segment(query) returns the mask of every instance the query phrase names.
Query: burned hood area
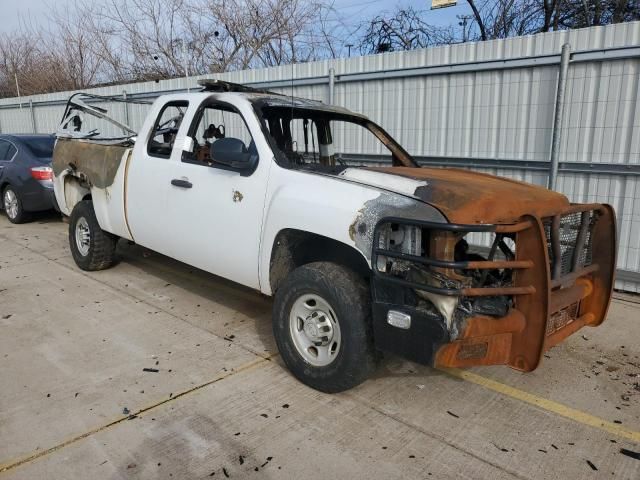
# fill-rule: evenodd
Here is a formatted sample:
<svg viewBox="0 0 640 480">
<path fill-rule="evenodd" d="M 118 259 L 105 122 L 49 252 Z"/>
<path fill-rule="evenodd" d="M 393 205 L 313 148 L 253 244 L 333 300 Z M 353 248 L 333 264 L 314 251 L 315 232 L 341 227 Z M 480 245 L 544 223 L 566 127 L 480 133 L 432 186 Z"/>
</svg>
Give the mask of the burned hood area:
<svg viewBox="0 0 640 480">
<path fill-rule="evenodd" d="M 533 215 L 543 218 L 569 206 L 569 200 L 563 195 L 538 186 L 519 181 L 461 169 L 436 168 L 374 167 L 366 169 L 409 178 L 426 181 L 426 185 L 420 186 L 413 192 L 413 196 L 437 208 L 453 223 L 483 224 L 492 223 L 515 223 L 525 214 Z"/>
</svg>

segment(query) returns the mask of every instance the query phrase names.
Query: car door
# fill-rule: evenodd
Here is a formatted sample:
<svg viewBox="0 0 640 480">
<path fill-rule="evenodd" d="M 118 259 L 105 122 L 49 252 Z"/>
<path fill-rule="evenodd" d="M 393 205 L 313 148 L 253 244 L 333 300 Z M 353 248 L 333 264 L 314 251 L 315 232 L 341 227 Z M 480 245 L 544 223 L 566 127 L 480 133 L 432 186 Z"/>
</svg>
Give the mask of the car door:
<svg viewBox="0 0 640 480">
<path fill-rule="evenodd" d="M 139 244 L 169 256 L 174 256 L 167 234 L 175 227 L 168 221 L 167 210 L 167 196 L 170 183 L 175 175 L 175 163 L 180 160 L 181 148 L 173 148 L 180 138 L 184 138 L 186 127 L 181 123 L 188 110 L 189 104 L 188 100 L 167 98 L 163 103 L 154 104 L 141 131 L 150 133 L 146 136 L 139 136 L 134 147 L 133 154 L 126 169 L 125 191 L 124 200 L 125 217 L 133 238 Z"/>
<path fill-rule="evenodd" d="M 162 226 L 149 229 L 145 235 L 154 235 L 162 238 L 147 238 L 148 246 L 179 260 L 207 271 L 254 288 L 259 288 L 258 276 L 260 235 L 269 168 L 272 154 L 261 132 L 259 124 L 248 102 L 239 100 L 233 103 L 217 101 L 215 95 L 205 100 L 185 117 L 165 170 L 155 175 L 159 183 L 158 190 L 166 190 L 161 214 L 153 213 L 146 223 L 161 222 Z M 148 192 L 151 196 L 160 197 L 160 192 Z M 236 161 L 234 155 L 242 157 L 245 163 Z M 212 157 L 211 151 L 218 152 Z M 140 198 L 136 201 L 148 201 Z"/>
<path fill-rule="evenodd" d="M 246 104 L 246 112 L 229 103 L 207 100 L 198 110 L 189 129 L 188 138 L 193 139 L 194 146 L 191 150 L 183 152 L 182 158 L 176 164 L 175 179 L 188 182 L 191 186 L 173 185 L 169 188 L 167 212 L 175 229 L 171 234 L 175 258 L 213 273 L 254 288 L 259 288 L 258 276 L 260 237 L 270 157 L 270 151 L 264 141 L 254 113 Z M 233 160 L 234 153 L 247 162 Z M 254 132 L 250 130 L 249 125 L 254 126 Z"/>
<path fill-rule="evenodd" d="M 0 183 L 9 178 L 9 171 L 11 166 L 11 162 L 17 151 L 14 145 L 10 142 L 4 139 L 0 139 Z"/>
</svg>

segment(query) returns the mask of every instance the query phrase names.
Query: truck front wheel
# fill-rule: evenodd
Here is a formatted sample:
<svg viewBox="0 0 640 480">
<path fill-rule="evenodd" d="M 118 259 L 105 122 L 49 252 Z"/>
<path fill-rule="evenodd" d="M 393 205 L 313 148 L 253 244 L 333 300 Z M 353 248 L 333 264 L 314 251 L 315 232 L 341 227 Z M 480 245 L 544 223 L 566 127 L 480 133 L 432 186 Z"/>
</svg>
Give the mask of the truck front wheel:
<svg viewBox="0 0 640 480">
<path fill-rule="evenodd" d="M 329 393 L 344 391 L 361 383 L 375 370 L 376 357 L 371 330 L 371 310 L 369 290 L 365 281 L 355 273 L 339 265 L 326 262 L 316 262 L 299 267 L 291 273 L 276 292 L 273 310 L 273 330 L 278 349 L 285 363 L 296 378 L 312 388 Z"/>
<path fill-rule="evenodd" d="M 102 270 L 110 267 L 115 262 L 115 252 L 117 237 L 110 233 L 102 230 L 98 223 L 91 201 L 86 200 L 77 203 L 71 214 L 69 224 L 69 244 L 75 263 L 82 269 L 88 271 Z"/>
</svg>

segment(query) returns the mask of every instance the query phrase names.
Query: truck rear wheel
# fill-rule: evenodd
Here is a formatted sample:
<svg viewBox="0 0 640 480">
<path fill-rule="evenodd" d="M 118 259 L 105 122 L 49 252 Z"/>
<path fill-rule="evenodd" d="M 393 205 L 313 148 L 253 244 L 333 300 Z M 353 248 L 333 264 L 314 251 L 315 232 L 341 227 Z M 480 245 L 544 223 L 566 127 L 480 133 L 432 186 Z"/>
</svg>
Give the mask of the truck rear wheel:
<svg viewBox="0 0 640 480">
<path fill-rule="evenodd" d="M 77 203 L 71 214 L 69 224 L 69 242 L 72 255 L 77 265 L 82 269 L 88 271 L 102 270 L 110 267 L 115 262 L 115 252 L 117 237 L 110 233 L 102 230 L 98 223 L 91 201 L 86 200 Z"/>
<path fill-rule="evenodd" d="M 326 262 L 316 262 L 299 267 L 288 276 L 276 293 L 273 310 L 273 331 L 278 348 L 285 363 L 295 377 L 310 387 L 328 393 L 344 391 L 361 383 L 375 370 L 376 358 L 371 329 L 371 310 L 369 290 L 365 281 L 355 273 L 339 265 Z"/>
</svg>

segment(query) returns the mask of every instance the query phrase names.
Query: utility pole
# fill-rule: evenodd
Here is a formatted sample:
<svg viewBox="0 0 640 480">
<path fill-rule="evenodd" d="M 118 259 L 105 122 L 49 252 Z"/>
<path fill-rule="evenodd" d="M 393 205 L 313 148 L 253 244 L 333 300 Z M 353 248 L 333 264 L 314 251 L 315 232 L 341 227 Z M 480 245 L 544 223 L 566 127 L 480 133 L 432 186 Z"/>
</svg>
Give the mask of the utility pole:
<svg viewBox="0 0 640 480">
<path fill-rule="evenodd" d="M 16 82 L 17 95 L 19 100 L 20 110 L 22 110 L 21 96 L 19 86 L 17 72 L 18 71 L 14 72 L 15 84 Z"/>
<path fill-rule="evenodd" d="M 467 28 L 466 30 L 468 20 L 472 19 L 473 17 L 469 15 L 457 15 L 457 17 L 459 21 L 458 25 L 462 27 L 462 43 L 466 43 L 468 39 L 467 38 Z"/>
<path fill-rule="evenodd" d="M 345 45 L 348 49 L 348 57 L 352 56 L 351 55 L 351 48 L 355 45 L 351 44 L 347 44 Z"/>
<path fill-rule="evenodd" d="M 188 94 L 190 92 L 189 83 L 188 59 L 187 56 L 186 43 L 184 39 L 185 38 L 181 39 L 182 52 L 183 68 L 185 75 L 187 86 L 187 90 Z"/>
</svg>

